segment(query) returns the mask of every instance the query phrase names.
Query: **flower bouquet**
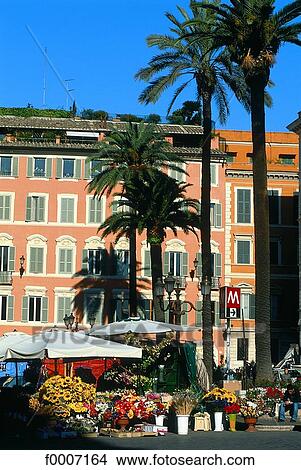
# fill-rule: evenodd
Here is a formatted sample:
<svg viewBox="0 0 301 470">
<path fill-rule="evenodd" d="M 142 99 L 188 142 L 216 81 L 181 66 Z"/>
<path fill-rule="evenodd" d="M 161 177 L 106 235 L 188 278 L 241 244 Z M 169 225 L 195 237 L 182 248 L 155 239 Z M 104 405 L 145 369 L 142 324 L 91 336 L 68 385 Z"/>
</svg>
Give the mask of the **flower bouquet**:
<svg viewBox="0 0 301 470">
<path fill-rule="evenodd" d="M 236 395 L 223 388 L 216 387 L 204 395 L 203 400 L 205 404 L 208 411 L 219 412 L 223 412 L 226 405 L 236 403 L 237 400 Z"/>
<path fill-rule="evenodd" d="M 229 430 L 233 432 L 237 431 L 236 430 L 236 421 L 237 415 L 240 411 L 240 406 L 237 404 L 239 403 L 234 403 L 230 404 L 227 404 L 224 408 L 224 410 L 228 418 L 229 424 Z"/>
</svg>

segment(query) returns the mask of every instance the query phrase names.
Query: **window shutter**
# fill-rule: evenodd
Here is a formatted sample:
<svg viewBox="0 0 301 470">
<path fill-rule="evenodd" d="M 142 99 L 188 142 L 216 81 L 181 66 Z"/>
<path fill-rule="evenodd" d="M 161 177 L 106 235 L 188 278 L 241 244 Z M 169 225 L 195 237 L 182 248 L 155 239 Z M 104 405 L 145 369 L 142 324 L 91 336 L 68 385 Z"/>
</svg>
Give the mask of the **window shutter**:
<svg viewBox="0 0 301 470">
<path fill-rule="evenodd" d="M 28 313 L 29 297 L 25 296 L 23 296 L 22 299 L 22 312 L 21 321 L 24 322 L 28 322 Z"/>
<path fill-rule="evenodd" d="M 57 323 L 63 323 L 63 319 L 65 315 L 65 298 L 63 297 L 58 297 L 57 306 Z"/>
<path fill-rule="evenodd" d="M 37 273 L 43 273 L 43 257 L 44 249 L 42 248 L 37 248 Z"/>
<path fill-rule="evenodd" d="M 10 247 L 9 250 L 9 271 L 14 272 L 15 270 L 15 247 Z"/>
<path fill-rule="evenodd" d="M 7 321 L 13 321 L 14 319 L 14 296 L 8 296 L 7 299 Z"/>
<path fill-rule="evenodd" d="M 62 158 L 57 158 L 56 161 L 56 178 L 62 178 Z"/>
<path fill-rule="evenodd" d="M 255 294 L 250 294 L 249 297 L 249 318 L 251 319 L 255 319 Z"/>
<path fill-rule="evenodd" d="M 165 318 L 165 322 L 168 323 L 169 323 L 170 318 L 169 317 L 169 313 L 168 304 L 169 304 L 168 300 L 163 300 L 164 314 Z"/>
<path fill-rule="evenodd" d="M 95 199 L 93 197 L 89 197 L 88 202 L 88 223 L 94 223 L 95 213 Z"/>
<path fill-rule="evenodd" d="M 28 157 L 27 160 L 27 177 L 32 177 L 33 175 L 33 159 L 32 157 Z"/>
<path fill-rule="evenodd" d="M 170 177 L 174 179 L 177 179 L 177 173 L 176 169 L 170 169 Z"/>
<path fill-rule="evenodd" d="M 144 250 L 144 276 L 149 277 L 151 276 L 151 266 L 150 251 L 148 250 Z"/>
<path fill-rule="evenodd" d="M 182 253 L 181 260 L 181 276 L 187 276 L 188 274 L 188 253 L 186 252 L 184 253 Z"/>
<path fill-rule="evenodd" d="M 26 219 L 24 219 L 28 222 L 32 220 L 32 213 L 31 215 L 32 207 L 32 200 L 31 196 L 27 196 L 26 201 Z"/>
<path fill-rule="evenodd" d="M 163 274 L 164 276 L 168 275 L 169 269 L 169 252 L 164 252 L 163 263 Z"/>
<path fill-rule="evenodd" d="M 76 159 L 75 162 L 75 177 L 76 179 L 80 179 L 81 177 L 81 162 L 83 162 L 79 159 Z"/>
<path fill-rule="evenodd" d="M 44 222 L 45 220 L 45 198 L 44 196 L 40 196 L 38 199 L 38 206 L 37 210 L 38 214 L 38 221 L 40 222 Z"/>
<path fill-rule="evenodd" d="M 4 195 L 4 219 L 6 220 L 10 220 L 11 204 L 11 197 L 10 195 L 6 195 L 5 197 Z"/>
<path fill-rule="evenodd" d="M 196 253 L 196 258 L 198 263 L 197 265 L 196 274 L 198 277 L 202 277 L 202 254 L 203 253 L 200 252 Z"/>
<path fill-rule="evenodd" d="M 84 162 L 84 178 L 86 179 L 90 179 L 90 175 L 91 173 L 90 171 L 91 163 L 88 159 L 87 157 Z"/>
<path fill-rule="evenodd" d="M 18 157 L 13 157 L 12 160 L 12 176 L 17 177 L 18 175 Z"/>
<path fill-rule="evenodd" d="M 83 249 L 82 252 L 82 270 L 86 273 L 88 273 L 88 251 L 87 249 Z"/>
<path fill-rule="evenodd" d="M 0 195 L 0 220 L 5 220 L 5 196 Z"/>
<path fill-rule="evenodd" d="M 183 310 L 181 310 L 185 312 L 185 313 L 181 315 L 181 325 L 184 326 L 188 325 L 188 314 L 189 304 L 185 302 L 186 303 L 182 304 Z"/>
<path fill-rule="evenodd" d="M 214 325 L 216 326 L 220 326 L 221 323 L 220 318 L 220 309 L 219 302 L 215 301 L 214 304 Z"/>
<path fill-rule="evenodd" d="M 42 297 L 42 309 L 41 322 L 47 323 L 48 321 L 48 297 Z"/>
<path fill-rule="evenodd" d="M 216 174 L 216 166 L 215 164 L 211 164 L 210 167 L 211 183 L 212 185 L 216 185 L 217 181 Z"/>
<path fill-rule="evenodd" d="M 47 178 L 51 178 L 52 174 L 52 158 L 47 158 L 46 161 L 46 176 Z"/>
<path fill-rule="evenodd" d="M 222 216 L 221 205 L 220 203 L 216 203 L 214 207 L 215 209 L 215 227 L 217 228 L 221 228 L 222 226 Z"/>
<path fill-rule="evenodd" d="M 215 253 L 214 256 L 214 262 L 215 266 L 214 267 L 214 271 L 215 277 L 221 277 L 222 272 L 221 259 L 221 254 L 219 253 Z"/>
<path fill-rule="evenodd" d="M 67 267 L 66 271 L 68 274 L 72 274 L 72 266 L 73 250 L 71 249 L 67 249 L 67 264 L 66 269 Z"/>
<path fill-rule="evenodd" d="M 198 326 L 202 326 L 202 301 L 198 300 L 196 302 L 195 322 L 195 325 Z"/>
</svg>

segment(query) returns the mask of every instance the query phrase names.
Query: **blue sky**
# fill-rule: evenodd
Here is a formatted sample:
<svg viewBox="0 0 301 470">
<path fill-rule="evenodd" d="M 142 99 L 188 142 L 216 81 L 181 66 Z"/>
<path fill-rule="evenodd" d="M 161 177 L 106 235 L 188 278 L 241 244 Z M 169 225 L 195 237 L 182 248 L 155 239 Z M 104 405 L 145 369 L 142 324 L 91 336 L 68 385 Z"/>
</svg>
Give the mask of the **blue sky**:
<svg viewBox="0 0 301 470">
<path fill-rule="evenodd" d="M 168 33 L 168 21 L 164 16 L 164 11 L 176 12 L 176 5 L 188 6 L 189 0 L 5 0 L 1 1 L 0 53 L 1 61 L 0 88 L 0 106 L 25 106 L 29 103 L 36 107 L 43 107 L 43 82 L 45 63 L 43 56 L 26 27 L 27 24 L 42 48 L 47 47 L 48 55 L 63 80 L 74 79 L 68 82 L 68 88 L 74 88 L 73 94 L 79 110 L 84 108 L 103 109 L 111 113 L 130 113 L 145 115 L 153 112 L 165 116 L 168 104 L 172 95 L 172 91 L 163 96 L 155 105 L 144 106 L 138 103 L 138 96 L 144 85 L 133 78 L 136 71 L 146 64 L 155 51 L 147 47 L 145 39 L 151 33 Z M 284 131 L 287 124 L 294 120 L 301 109 L 301 49 L 294 46 L 284 46 L 279 55 L 271 77 L 276 86 L 271 91 L 274 102 L 273 109 L 267 111 L 267 130 Z M 46 106 L 64 108 L 67 104 L 67 95 L 63 87 L 49 66 L 46 66 Z M 235 100 L 231 98 L 231 115 L 225 127 L 229 129 L 250 129 L 249 116 Z M 196 98 L 192 87 L 176 104 L 175 108 L 180 107 L 183 100 Z M 281 7 L 286 1 L 280 0 L 275 4 Z M 221 127 L 217 121 L 216 126 Z"/>
</svg>

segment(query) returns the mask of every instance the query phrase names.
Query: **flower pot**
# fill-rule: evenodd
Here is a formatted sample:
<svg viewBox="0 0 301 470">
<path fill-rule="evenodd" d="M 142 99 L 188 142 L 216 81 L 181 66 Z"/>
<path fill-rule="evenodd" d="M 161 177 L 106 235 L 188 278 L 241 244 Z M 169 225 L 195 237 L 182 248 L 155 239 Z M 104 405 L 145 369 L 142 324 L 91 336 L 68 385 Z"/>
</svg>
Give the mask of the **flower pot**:
<svg viewBox="0 0 301 470">
<path fill-rule="evenodd" d="M 180 435 L 187 435 L 188 433 L 188 427 L 189 419 L 189 415 L 177 415 L 177 433 Z"/>
<path fill-rule="evenodd" d="M 224 429 L 222 421 L 223 421 L 223 412 L 217 411 L 219 412 L 214 412 L 214 419 L 215 427 L 214 431 L 223 431 Z"/>
<path fill-rule="evenodd" d="M 236 422 L 237 416 L 238 415 L 230 413 L 232 414 L 228 414 L 229 422 L 229 431 L 235 432 L 236 430 Z"/>
<path fill-rule="evenodd" d="M 255 417 L 249 417 L 245 416 L 244 418 L 245 424 L 249 427 L 247 427 L 246 431 L 251 432 L 255 432 L 256 430 L 255 426 L 257 421 L 257 418 Z"/>
<path fill-rule="evenodd" d="M 155 418 L 155 424 L 158 426 L 163 426 L 164 422 L 165 415 L 156 415 Z"/>
<path fill-rule="evenodd" d="M 81 436 L 81 437 L 86 438 L 91 438 L 98 437 L 98 433 L 96 432 L 84 432 L 86 433 L 82 433 Z"/>
<path fill-rule="evenodd" d="M 117 423 L 120 427 L 120 429 L 123 433 L 126 429 L 126 427 L 129 423 L 129 421 L 128 417 L 124 416 L 123 416 L 119 418 L 118 417 Z"/>
</svg>

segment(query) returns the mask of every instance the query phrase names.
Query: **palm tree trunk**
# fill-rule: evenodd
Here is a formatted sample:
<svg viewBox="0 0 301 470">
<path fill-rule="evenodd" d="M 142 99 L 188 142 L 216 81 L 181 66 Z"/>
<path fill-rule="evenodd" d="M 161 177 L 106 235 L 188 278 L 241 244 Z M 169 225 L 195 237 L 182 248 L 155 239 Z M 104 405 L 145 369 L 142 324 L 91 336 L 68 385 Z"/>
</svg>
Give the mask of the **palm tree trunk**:
<svg viewBox="0 0 301 470">
<path fill-rule="evenodd" d="M 211 118 L 211 94 L 208 92 L 202 92 L 203 112 L 204 141 L 202 149 L 202 175 L 201 198 L 201 231 L 202 253 L 202 282 L 206 277 L 211 286 L 211 247 L 210 240 L 211 236 L 210 229 L 210 202 L 211 180 L 210 170 L 211 148 L 212 121 Z M 208 373 L 210 386 L 212 384 L 213 370 L 213 330 L 211 304 L 211 289 L 209 295 L 203 295 L 202 313 L 203 323 L 203 359 Z"/>
<path fill-rule="evenodd" d="M 152 276 L 152 286 L 153 306 L 154 320 L 164 322 L 165 320 L 165 316 L 159 301 L 155 294 L 155 285 L 158 279 L 162 280 L 162 245 L 157 243 L 155 244 L 151 243 L 150 246 L 151 268 Z"/>
<path fill-rule="evenodd" d="M 130 317 L 137 317 L 137 287 L 136 264 L 136 230 L 132 230 L 129 238 L 130 258 L 130 262 L 129 285 L 129 309 Z"/>
<path fill-rule="evenodd" d="M 273 380 L 271 354 L 270 323 L 270 264 L 269 231 L 269 212 L 267 188 L 267 171 L 265 133 L 265 124 L 264 93 L 266 82 L 265 78 L 259 77 L 254 77 L 250 84 L 251 90 L 251 109 L 253 152 L 253 170 L 254 204 L 255 246 L 255 292 L 256 296 L 255 305 L 255 335 L 256 357 L 256 381 Z"/>
</svg>

